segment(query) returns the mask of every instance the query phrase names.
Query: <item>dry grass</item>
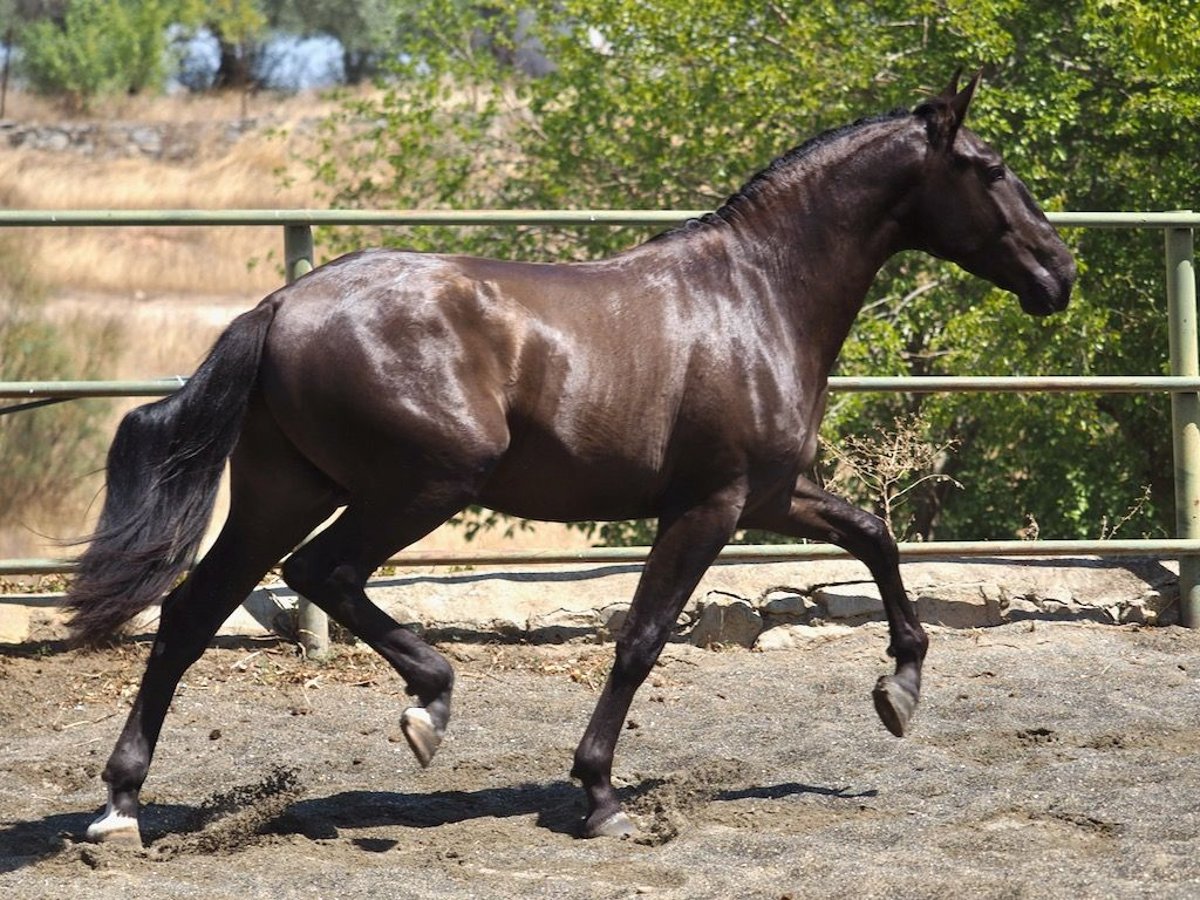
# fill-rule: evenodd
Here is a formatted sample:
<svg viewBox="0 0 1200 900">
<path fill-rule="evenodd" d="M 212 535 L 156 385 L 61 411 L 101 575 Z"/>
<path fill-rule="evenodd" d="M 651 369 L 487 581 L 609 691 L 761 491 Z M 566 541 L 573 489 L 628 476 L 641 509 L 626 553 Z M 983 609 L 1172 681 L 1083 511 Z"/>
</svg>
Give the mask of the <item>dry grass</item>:
<svg viewBox="0 0 1200 900">
<path fill-rule="evenodd" d="M 39 229 L 30 240 L 33 266 L 54 296 L 95 290 L 123 295 L 261 293 L 278 285 L 281 276 L 270 254 L 281 254 L 282 238 L 279 228 L 122 228 Z M 0 158 L 0 181 L 19 185 L 15 206 L 32 209 L 206 209 L 252 207 L 298 207 L 314 205 L 317 200 L 302 179 L 291 189 L 276 188 L 280 171 L 294 165 L 281 141 L 248 137 L 217 159 L 185 165 L 145 160 L 64 160 L 61 154 L 14 152 Z"/>
<path fill-rule="evenodd" d="M 244 98 L 239 92 L 200 94 L 179 93 L 159 96 L 134 96 L 116 95 L 95 100 L 89 112 L 70 116 L 70 120 L 79 122 L 120 120 L 144 122 L 179 122 L 232 120 L 243 117 L 270 117 L 287 121 L 307 116 L 322 115 L 335 109 L 335 102 L 319 91 L 288 94 L 269 92 L 253 93 Z M 45 97 L 10 88 L 6 102 L 5 118 L 19 122 L 57 122 L 67 118 L 62 106 Z M 362 88 L 368 94 L 373 88 Z"/>
<path fill-rule="evenodd" d="M 250 114 L 262 116 L 265 123 L 230 146 L 214 136 L 199 147 L 196 157 L 182 162 L 144 158 L 97 159 L 78 154 L 15 149 L 0 153 L 0 183 L 11 187 L 10 207 L 36 209 L 181 209 L 292 208 L 321 206 L 321 199 L 303 161 L 311 136 L 297 125 L 332 108 L 332 103 L 315 97 L 257 98 L 251 100 Z M 30 242 L 31 264 L 53 296 L 68 296 L 84 292 L 106 292 L 124 297 L 185 294 L 259 296 L 279 285 L 282 238 L 279 228 L 180 227 L 172 228 L 114 228 L 46 229 L 35 232 Z M 211 124 L 240 117 L 237 97 L 197 98 L 118 99 L 93 115 L 96 120 Z M 21 122 L 54 122 L 59 118 L 45 101 L 18 93 L 10 96 L 9 117 Z"/>
</svg>

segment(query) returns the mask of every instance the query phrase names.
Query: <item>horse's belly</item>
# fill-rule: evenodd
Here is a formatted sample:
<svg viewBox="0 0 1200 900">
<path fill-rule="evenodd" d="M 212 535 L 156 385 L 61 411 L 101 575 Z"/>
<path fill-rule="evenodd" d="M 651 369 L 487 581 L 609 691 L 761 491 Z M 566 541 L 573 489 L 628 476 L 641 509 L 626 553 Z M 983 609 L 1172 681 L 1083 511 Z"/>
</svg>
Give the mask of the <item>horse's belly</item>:
<svg viewBox="0 0 1200 900">
<path fill-rule="evenodd" d="M 535 447 L 527 443 L 504 455 L 487 481 L 479 497 L 480 504 L 501 512 L 526 518 L 552 521 L 615 520 L 657 516 L 657 496 L 662 484 L 662 476 L 654 467 L 642 460 L 615 454 L 599 458 L 581 459 L 552 444 L 539 442 Z"/>
</svg>

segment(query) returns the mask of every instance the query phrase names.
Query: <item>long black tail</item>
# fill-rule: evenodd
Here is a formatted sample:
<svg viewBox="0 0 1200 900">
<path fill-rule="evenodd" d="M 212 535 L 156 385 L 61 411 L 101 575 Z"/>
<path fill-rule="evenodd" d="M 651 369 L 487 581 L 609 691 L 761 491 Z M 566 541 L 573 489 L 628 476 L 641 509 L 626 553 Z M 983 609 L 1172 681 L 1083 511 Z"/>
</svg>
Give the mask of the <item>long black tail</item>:
<svg viewBox="0 0 1200 900">
<path fill-rule="evenodd" d="M 266 301 L 233 321 L 184 388 L 162 400 L 134 409 L 123 418 L 108 453 L 106 497 L 97 529 L 79 560 L 67 601 L 73 612 L 69 625 L 74 643 L 95 645 L 110 637 L 139 612 L 161 598 L 193 561 L 210 519 L 224 465 L 234 449 L 256 379 L 266 335 L 274 316 L 274 305 Z"/>
</svg>

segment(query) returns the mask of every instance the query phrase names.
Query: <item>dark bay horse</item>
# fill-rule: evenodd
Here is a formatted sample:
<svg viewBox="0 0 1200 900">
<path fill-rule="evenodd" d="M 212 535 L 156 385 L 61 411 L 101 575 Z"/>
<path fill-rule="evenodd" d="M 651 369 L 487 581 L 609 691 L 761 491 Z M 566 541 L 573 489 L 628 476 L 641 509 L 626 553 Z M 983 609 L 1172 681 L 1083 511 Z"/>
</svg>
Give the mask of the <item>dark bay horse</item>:
<svg viewBox="0 0 1200 900">
<path fill-rule="evenodd" d="M 104 772 L 109 804 L 87 836 L 139 842 L 137 798 L 179 678 L 268 568 L 287 554 L 283 579 L 386 658 L 418 703 L 402 713 L 402 728 L 421 766 L 430 764 L 449 722 L 454 672 L 442 656 L 371 603 L 363 587 L 376 566 L 472 502 L 527 518 L 563 521 L 658 517 L 658 531 L 616 648 L 614 665 L 576 752 L 572 772 L 587 793 L 586 837 L 631 832 L 610 778 L 615 746 L 635 692 L 655 662 L 687 598 L 736 528 L 754 528 L 835 543 L 864 561 L 878 583 L 886 610 L 895 672 L 879 679 L 872 698 L 887 729 L 903 736 L 917 703 L 927 640 L 901 582 L 896 545 L 880 521 L 820 489 L 801 475 L 813 463 L 830 371 L 879 266 L 898 250 L 917 249 L 947 259 L 1017 295 L 1025 311 L 1040 316 L 1066 307 L 1076 271 L 1071 256 L 1022 183 L 990 148 L 962 125 L 979 76 L 959 92 L 957 75 L 946 91 L 917 106 L 825 133 L 776 160 L 712 214 L 604 261 L 551 265 L 376 250 L 342 256 L 269 296 L 230 325 L 184 390 L 126 415 L 109 450 L 106 499 L 97 532 L 81 559 L 69 598 L 77 640 L 98 643 L 164 595 L 160 624 L 135 703 Z M 205 530 L 225 460 L 231 459 L 232 505 L 218 540 L 181 583 Z M 291 551 L 341 505 L 345 511 L 310 543 Z"/>
</svg>

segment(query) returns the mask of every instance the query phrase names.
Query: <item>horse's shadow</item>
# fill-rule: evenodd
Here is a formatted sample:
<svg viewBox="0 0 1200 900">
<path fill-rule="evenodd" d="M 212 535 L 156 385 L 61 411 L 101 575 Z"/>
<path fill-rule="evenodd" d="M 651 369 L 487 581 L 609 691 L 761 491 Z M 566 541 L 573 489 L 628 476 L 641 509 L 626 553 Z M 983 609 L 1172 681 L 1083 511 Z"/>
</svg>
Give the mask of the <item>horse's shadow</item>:
<svg viewBox="0 0 1200 900">
<path fill-rule="evenodd" d="M 577 834 L 585 807 L 580 790 L 568 780 L 540 783 L 530 783 L 469 791 L 397 792 L 360 790 L 343 792 L 320 798 L 302 799 L 290 805 L 270 826 L 277 833 L 296 833 L 312 839 L 328 839 L 336 836 L 339 829 L 394 827 L 428 829 L 476 819 L 517 817 L 535 815 L 536 826 L 560 834 Z"/>
<path fill-rule="evenodd" d="M 337 839 L 341 831 L 390 827 L 427 829 L 479 819 L 534 816 L 535 826 L 557 834 L 578 836 L 585 809 L 584 797 L 575 783 L 565 780 L 539 783 L 529 783 L 467 791 L 401 792 L 358 790 L 293 801 L 277 815 L 257 826 L 260 834 L 299 835 L 311 840 Z M 53 814 L 43 818 L 0 827 L 0 873 L 11 872 L 54 856 L 80 842 L 95 812 Z M 163 838 L 185 836 L 208 826 L 198 808 L 183 805 L 146 803 L 140 815 L 145 843 L 152 849 Z M 852 793 L 845 789 L 789 782 L 773 785 L 722 788 L 706 793 L 707 802 L 726 802 L 751 798 L 777 800 L 808 794 L 848 800 L 876 795 L 874 790 Z M 665 784 L 663 779 L 649 778 L 621 790 L 623 804 L 629 805 Z M 398 842 L 383 837 L 350 837 L 351 842 L 365 852 L 384 852 Z"/>
</svg>

